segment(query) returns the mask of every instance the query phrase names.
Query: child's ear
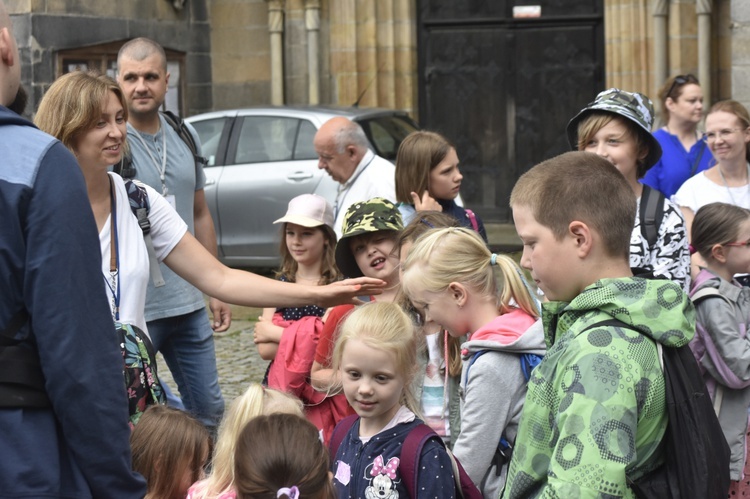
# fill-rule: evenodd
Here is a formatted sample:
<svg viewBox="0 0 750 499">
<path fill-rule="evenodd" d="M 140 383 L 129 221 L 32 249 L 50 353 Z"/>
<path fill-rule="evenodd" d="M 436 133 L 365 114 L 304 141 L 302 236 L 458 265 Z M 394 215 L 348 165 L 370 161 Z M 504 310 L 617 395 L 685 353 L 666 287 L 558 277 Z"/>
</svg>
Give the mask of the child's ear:
<svg viewBox="0 0 750 499">
<path fill-rule="evenodd" d="M 468 295 L 465 287 L 461 283 L 453 282 L 449 284 L 448 290 L 451 294 L 451 296 L 459 308 L 463 307 L 467 300 Z"/>
<path fill-rule="evenodd" d="M 726 261 L 725 249 L 723 245 L 719 244 L 714 244 L 711 249 L 711 255 L 713 259 L 720 263 L 725 263 Z"/>
<path fill-rule="evenodd" d="M 592 249 L 593 237 L 593 233 L 585 222 L 573 220 L 575 221 L 570 222 L 568 230 L 569 231 L 569 235 L 573 240 L 581 258 L 587 256 Z"/>
</svg>

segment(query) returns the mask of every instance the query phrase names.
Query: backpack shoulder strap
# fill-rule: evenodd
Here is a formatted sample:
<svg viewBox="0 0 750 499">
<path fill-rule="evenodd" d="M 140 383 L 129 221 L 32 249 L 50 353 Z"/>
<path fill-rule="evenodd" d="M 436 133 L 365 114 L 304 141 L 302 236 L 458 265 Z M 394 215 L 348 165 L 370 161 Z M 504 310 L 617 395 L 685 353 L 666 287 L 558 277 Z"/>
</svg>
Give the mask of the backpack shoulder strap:
<svg viewBox="0 0 750 499">
<path fill-rule="evenodd" d="M 709 286 L 707 286 L 699 289 L 690 295 L 693 304 L 696 304 L 706 298 L 712 296 L 716 296 L 722 298 L 724 298 L 716 288 Z"/>
<path fill-rule="evenodd" d="M 175 131 L 181 139 L 188 147 L 193 155 L 196 166 L 195 168 L 207 166 L 207 159 L 204 157 L 199 155 L 197 144 L 193 135 L 182 118 L 170 111 L 165 110 L 160 112 L 167 122 Z"/>
<path fill-rule="evenodd" d="M 643 185 L 643 189 L 640 201 L 639 210 L 640 228 L 642 236 L 647 241 L 649 248 L 653 247 L 658 238 L 658 233 L 664 214 L 664 206 L 665 196 L 659 191 L 653 189 L 647 185 Z"/>
<path fill-rule="evenodd" d="M 335 427 L 331 436 L 331 439 L 329 443 L 329 449 L 330 459 L 334 460 L 338 450 L 345 437 L 354 425 L 359 416 L 355 414 L 342 419 Z"/>
<path fill-rule="evenodd" d="M 474 353 L 469 360 L 468 363 L 466 370 L 464 382 L 466 384 L 468 384 L 469 373 L 472 366 L 478 358 L 488 352 L 490 350 L 481 350 Z"/>
<path fill-rule="evenodd" d="M 465 209 L 465 211 L 471 223 L 472 228 L 475 232 L 479 232 L 478 222 L 477 221 L 476 216 L 472 210 L 470 209 Z"/>
<path fill-rule="evenodd" d="M 401 450 L 399 467 L 401 471 L 401 477 L 404 482 L 405 487 L 409 492 L 411 497 L 414 499 L 419 498 L 417 489 L 418 485 L 417 472 L 423 447 L 427 441 L 433 438 L 440 441 L 441 445 L 444 445 L 442 439 L 427 425 L 423 423 L 414 427 L 409 433 L 405 439 Z"/>
<path fill-rule="evenodd" d="M 150 275 L 155 287 L 162 287 L 165 283 L 155 251 L 150 233 L 151 226 L 149 218 L 150 204 L 147 192 L 143 185 L 133 180 L 125 180 L 125 186 L 131 209 L 137 220 L 143 234 L 149 257 L 149 265 Z"/>
</svg>

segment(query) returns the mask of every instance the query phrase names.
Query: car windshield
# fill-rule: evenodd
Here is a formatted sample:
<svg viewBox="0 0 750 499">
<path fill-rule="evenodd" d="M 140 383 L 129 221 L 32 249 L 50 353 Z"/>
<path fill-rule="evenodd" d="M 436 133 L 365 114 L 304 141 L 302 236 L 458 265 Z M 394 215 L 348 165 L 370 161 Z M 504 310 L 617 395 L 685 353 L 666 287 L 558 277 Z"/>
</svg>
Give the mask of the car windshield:
<svg viewBox="0 0 750 499">
<path fill-rule="evenodd" d="M 399 145 L 407 135 L 419 129 L 408 117 L 400 116 L 380 116 L 382 117 L 367 118 L 358 121 L 368 138 L 373 145 L 377 154 L 382 157 L 391 161 L 395 161 Z"/>
</svg>

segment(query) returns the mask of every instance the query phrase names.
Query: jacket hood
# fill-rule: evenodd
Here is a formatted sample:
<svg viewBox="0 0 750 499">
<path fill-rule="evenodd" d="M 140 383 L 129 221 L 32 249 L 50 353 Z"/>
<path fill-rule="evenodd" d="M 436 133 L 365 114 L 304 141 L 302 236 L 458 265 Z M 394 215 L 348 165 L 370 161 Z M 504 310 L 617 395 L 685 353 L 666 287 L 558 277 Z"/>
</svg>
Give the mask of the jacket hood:
<svg viewBox="0 0 750 499">
<path fill-rule="evenodd" d="M 666 280 L 632 277 L 626 278 L 602 279 L 591 285 L 569 303 L 561 302 L 543 303 L 544 313 L 545 331 L 552 331 L 570 326 L 567 316 L 574 321 L 580 320 L 580 330 L 607 319 L 602 314 L 621 321 L 641 333 L 666 347 L 680 347 L 689 343 L 695 333 L 695 310 L 689 298 L 678 284 Z M 553 329 L 550 323 L 556 319 L 560 321 Z"/>
<path fill-rule="evenodd" d="M 520 310 L 515 310 L 498 317 L 472 334 L 471 339 L 462 345 L 462 355 L 467 357 L 478 351 L 488 350 L 512 353 L 531 353 L 543 356 L 546 350 L 542 324 L 542 320 L 537 320 Z"/>
<path fill-rule="evenodd" d="M 36 128 L 34 124 L 29 121 L 6 107 L 0 105 L 0 125 L 13 125 L 28 126 Z"/>
</svg>

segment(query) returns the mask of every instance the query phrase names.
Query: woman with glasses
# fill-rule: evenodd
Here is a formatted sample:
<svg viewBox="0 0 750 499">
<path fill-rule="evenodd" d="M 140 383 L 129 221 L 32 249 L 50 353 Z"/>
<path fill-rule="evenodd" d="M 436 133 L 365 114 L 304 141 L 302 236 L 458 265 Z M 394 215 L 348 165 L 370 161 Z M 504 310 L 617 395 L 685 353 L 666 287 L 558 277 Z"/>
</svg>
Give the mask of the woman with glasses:
<svg viewBox="0 0 750 499">
<path fill-rule="evenodd" d="M 714 202 L 722 202 L 750 209 L 750 144 L 750 116 L 746 108 L 739 102 L 732 100 L 724 100 L 713 105 L 706 118 L 706 131 L 703 135 L 703 139 L 715 159 L 714 166 L 688 179 L 677 192 L 673 198 L 676 204 L 680 207 L 689 229 L 698 209 L 707 204 Z"/>
<path fill-rule="evenodd" d="M 714 202 L 723 202 L 750 210 L 750 143 L 750 116 L 746 108 L 739 102 L 732 100 L 719 101 L 711 107 L 706 118 L 706 131 L 703 135 L 703 139 L 715 159 L 715 165 L 708 169 L 695 175 L 686 181 L 673 197 L 673 201 L 679 206 L 684 216 L 688 230 L 688 238 L 692 241 L 690 231 L 695 214 L 701 207 Z M 698 254 L 694 254 L 692 274 L 696 275 L 699 267 L 706 266 Z"/>
<path fill-rule="evenodd" d="M 712 157 L 697 128 L 703 117 L 703 94 L 697 78 L 690 74 L 670 77 L 661 88 L 658 95 L 662 103 L 662 120 L 666 125 L 652 133 L 660 144 L 663 152 L 661 159 L 647 172 L 642 182 L 671 198 L 686 180 L 696 174 L 709 168 Z"/>
</svg>

